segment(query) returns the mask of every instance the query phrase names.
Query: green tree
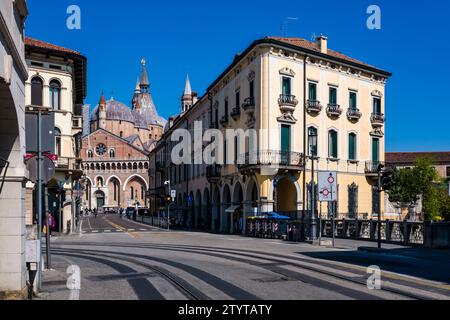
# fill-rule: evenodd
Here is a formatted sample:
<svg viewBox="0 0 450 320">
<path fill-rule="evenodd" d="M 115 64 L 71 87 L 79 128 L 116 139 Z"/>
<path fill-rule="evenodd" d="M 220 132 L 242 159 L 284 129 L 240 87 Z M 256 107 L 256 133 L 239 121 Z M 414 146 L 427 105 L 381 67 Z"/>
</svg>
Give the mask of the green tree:
<svg viewBox="0 0 450 320">
<path fill-rule="evenodd" d="M 441 181 L 439 175 L 434 166 L 434 159 L 427 157 L 416 159 L 414 167 L 410 168 L 395 169 L 393 177 L 394 182 L 392 189 L 388 193 L 390 201 L 398 204 L 402 208 L 406 208 L 417 203 L 422 196 L 422 200 L 423 210 L 426 214 L 426 219 L 438 220 L 442 220 L 443 203 L 446 203 L 442 193 L 437 185 L 441 185 Z"/>
</svg>

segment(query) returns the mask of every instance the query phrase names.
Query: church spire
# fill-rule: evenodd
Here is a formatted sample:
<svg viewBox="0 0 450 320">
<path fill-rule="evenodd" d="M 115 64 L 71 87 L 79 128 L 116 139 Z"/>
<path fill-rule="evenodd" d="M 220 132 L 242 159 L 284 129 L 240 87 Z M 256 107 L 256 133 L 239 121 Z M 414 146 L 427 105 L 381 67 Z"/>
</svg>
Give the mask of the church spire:
<svg viewBox="0 0 450 320">
<path fill-rule="evenodd" d="M 139 93 L 140 91 L 140 84 L 139 77 L 137 77 L 137 79 L 135 89 L 135 93 Z"/>
<path fill-rule="evenodd" d="M 185 85 L 184 94 L 185 96 L 190 95 L 192 95 L 192 91 L 190 82 L 189 75 L 186 76 L 186 81 Z"/>
<path fill-rule="evenodd" d="M 150 85 L 149 83 L 147 71 L 146 66 L 146 60 L 144 59 L 141 60 L 142 68 L 142 74 L 140 84 L 140 88 L 142 93 L 148 92 L 149 86 Z"/>
</svg>

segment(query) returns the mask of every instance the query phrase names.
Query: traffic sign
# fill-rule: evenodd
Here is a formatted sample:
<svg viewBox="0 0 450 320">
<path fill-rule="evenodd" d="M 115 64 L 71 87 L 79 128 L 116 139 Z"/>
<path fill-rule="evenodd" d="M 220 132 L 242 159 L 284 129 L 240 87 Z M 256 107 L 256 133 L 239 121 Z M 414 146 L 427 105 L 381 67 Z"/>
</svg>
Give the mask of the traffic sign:
<svg viewBox="0 0 450 320">
<path fill-rule="evenodd" d="M 172 199 L 176 198 L 176 190 L 171 190 L 171 198 L 174 198 Z"/>
<path fill-rule="evenodd" d="M 52 160 L 45 156 L 43 156 L 42 173 L 42 180 L 45 184 L 52 180 L 55 174 L 55 170 L 56 170 L 54 162 Z M 29 180 L 30 180 L 37 183 L 37 172 L 38 164 L 37 157 L 32 157 L 31 159 L 27 160 L 26 164 L 29 172 Z"/>
<path fill-rule="evenodd" d="M 319 202 L 336 202 L 338 199 L 338 195 L 337 191 L 338 187 L 337 182 L 337 172 L 319 172 L 318 191 L 319 189 Z"/>
</svg>

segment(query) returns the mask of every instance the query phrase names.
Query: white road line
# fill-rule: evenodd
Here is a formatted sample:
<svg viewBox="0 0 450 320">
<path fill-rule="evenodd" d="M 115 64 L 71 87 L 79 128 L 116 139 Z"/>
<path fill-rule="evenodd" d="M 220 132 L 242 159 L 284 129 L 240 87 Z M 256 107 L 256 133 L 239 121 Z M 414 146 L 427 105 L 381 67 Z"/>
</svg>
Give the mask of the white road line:
<svg viewBox="0 0 450 320">
<path fill-rule="evenodd" d="M 110 230 L 104 230 L 104 233 L 110 233 L 112 231 Z"/>
<path fill-rule="evenodd" d="M 129 229 L 126 231 L 130 232 L 135 231 L 135 229 Z"/>
<path fill-rule="evenodd" d="M 96 230 L 92 230 L 92 233 L 98 233 L 100 231 Z"/>
<path fill-rule="evenodd" d="M 148 229 L 140 229 L 140 231 L 148 231 Z"/>
</svg>

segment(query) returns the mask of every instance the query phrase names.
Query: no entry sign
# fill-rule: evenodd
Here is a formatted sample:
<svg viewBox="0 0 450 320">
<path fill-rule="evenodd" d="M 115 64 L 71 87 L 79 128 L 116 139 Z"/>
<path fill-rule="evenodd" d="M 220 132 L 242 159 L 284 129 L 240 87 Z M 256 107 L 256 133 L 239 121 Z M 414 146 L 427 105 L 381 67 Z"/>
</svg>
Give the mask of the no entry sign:
<svg viewBox="0 0 450 320">
<path fill-rule="evenodd" d="M 337 180 L 337 172 L 319 172 L 318 190 L 319 192 L 319 202 L 337 202 L 337 187 L 338 189 Z"/>
</svg>

